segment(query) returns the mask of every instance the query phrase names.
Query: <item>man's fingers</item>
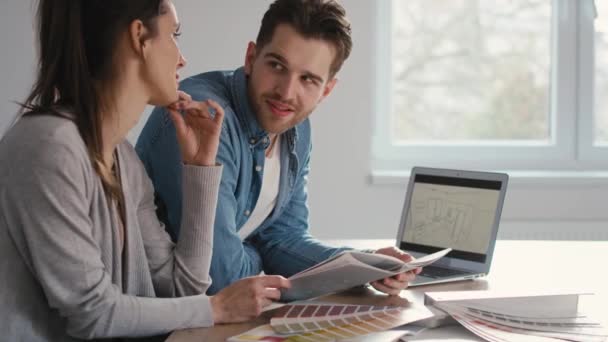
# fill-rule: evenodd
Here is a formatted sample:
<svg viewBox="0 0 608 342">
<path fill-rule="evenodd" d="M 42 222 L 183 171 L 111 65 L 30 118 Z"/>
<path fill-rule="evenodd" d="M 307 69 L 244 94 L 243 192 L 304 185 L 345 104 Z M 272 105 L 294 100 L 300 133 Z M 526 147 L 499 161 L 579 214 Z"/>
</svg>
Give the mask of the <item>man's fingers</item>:
<svg viewBox="0 0 608 342">
<path fill-rule="evenodd" d="M 374 281 L 376 282 L 372 282 L 371 285 L 378 290 L 385 293 L 392 295 L 397 295 L 402 291 L 399 289 L 397 289 L 389 287 L 383 284 L 379 281 Z"/>
<path fill-rule="evenodd" d="M 412 281 L 416 277 L 414 276 L 421 272 L 416 270 L 418 270 L 418 267 L 417 269 L 413 269 L 409 271 L 395 275 L 393 278 L 394 279 L 398 281 Z"/>
<path fill-rule="evenodd" d="M 413 260 L 414 259 L 410 254 L 406 253 L 405 252 L 403 256 L 402 254 L 401 260 L 406 261 L 404 262 L 409 262 Z"/>
<path fill-rule="evenodd" d="M 404 281 L 408 278 L 407 277 L 405 273 L 402 273 L 395 275 L 393 278 L 398 281 Z"/>
<path fill-rule="evenodd" d="M 394 256 L 404 262 L 409 262 L 413 260 L 412 256 L 407 253 L 401 251 L 397 249 L 395 249 L 395 254 Z"/>
<path fill-rule="evenodd" d="M 393 246 L 389 247 L 387 247 L 379 249 L 374 253 L 381 254 L 391 256 L 397 258 L 402 261 L 404 262 L 408 262 L 414 259 L 413 258 L 412 256 Z"/>
<path fill-rule="evenodd" d="M 395 288 L 404 289 L 406 286 L 407 288 L 408 280 L 404 280 L 402 281 L 396 280 L 393 278 L 386 278 L 382 280 L 382 283 L 386 286 L 393 288 Z"/>
</svg>

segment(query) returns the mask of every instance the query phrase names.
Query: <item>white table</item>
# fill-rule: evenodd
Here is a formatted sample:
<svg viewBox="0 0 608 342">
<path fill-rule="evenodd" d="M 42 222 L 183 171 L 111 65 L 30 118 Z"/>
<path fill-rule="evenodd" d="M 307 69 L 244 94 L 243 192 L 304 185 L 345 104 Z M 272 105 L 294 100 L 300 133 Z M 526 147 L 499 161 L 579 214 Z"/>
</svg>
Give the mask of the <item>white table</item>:
<svg viewBox="0 0 608 342">
<path fill-rule="evenodd" d="M 523 290 L 538 291 L 563 289 L 597 294 L 592 297 L 582 299 L 581 304 L 584 309 L 602 319 L 604 324 L 608 327 L 608 249 L 608 241 L 517 241 L 499 240 L 496 245 L 492 266 L 489 276 L 483 279 L 445 284 L 422 286 L 403 291 L 400 297 L 389 297 L 370 290 L 353 291 L 323 298 L 324 301 L 360 304 L 391 305 L 400 301 L 422 302 L 425 291 L 476 290 L 488 289 L 497 290 Z M 246 331 L 257 326 L 268 322 L 270 315 L 267 314 L 251 322 L 236 324 L 220 325 L 210 328 L 191 329 L 173 332 L 167 341 L 172 342 L 205 341 L 224 341 L 229 337 Z M 460 326 L 448 326 L 424 331 L 409 340 L 416 341 L 444 340 L 449 341 L 483 341 Z M 390 240 L 349 240 L 335 241 L 326 241 L 333 245 L 345 245 L 357 248 L 377 248 L 395 244 Z M 382 338 L 367 338 L 366 341 L 378 341 Z"/>
</svg>

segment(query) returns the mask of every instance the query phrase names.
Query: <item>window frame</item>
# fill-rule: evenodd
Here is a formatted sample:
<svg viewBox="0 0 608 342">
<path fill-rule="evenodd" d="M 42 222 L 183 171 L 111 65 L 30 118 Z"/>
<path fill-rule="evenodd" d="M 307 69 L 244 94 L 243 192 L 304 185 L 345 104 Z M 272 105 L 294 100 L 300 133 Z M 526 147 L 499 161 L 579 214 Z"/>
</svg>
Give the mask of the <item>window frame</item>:
<svg viewBox="0 0 608 342">
<path fill-rule="evenodd" d="M 470 141 L 424 142 L 398 145 L 391 142 L 390 132 L 392 85 L 391 55 L 392 21 L 391 9 L 393 0 L 376 1 L 376 39 L 374 99 L 374 107 L 377 112 L 373 137 L 373 156 L 372 165 L 374 170 L 407 170 L 416 165 L 456 168 L 506 170 L 546 170 L 551 171 L 574 170 L 608 170 L 608 146 L 594 144 L 594 62 L 595 56 L 593 45 L 595 32 L 594 28 L 595 8 L 592 0 L 552 0 L 552 32 L 550 89 L 551 95 L 549 123 L 551 131 L 549 142 L 491 141 L 478 142 Z"/>
</svg>

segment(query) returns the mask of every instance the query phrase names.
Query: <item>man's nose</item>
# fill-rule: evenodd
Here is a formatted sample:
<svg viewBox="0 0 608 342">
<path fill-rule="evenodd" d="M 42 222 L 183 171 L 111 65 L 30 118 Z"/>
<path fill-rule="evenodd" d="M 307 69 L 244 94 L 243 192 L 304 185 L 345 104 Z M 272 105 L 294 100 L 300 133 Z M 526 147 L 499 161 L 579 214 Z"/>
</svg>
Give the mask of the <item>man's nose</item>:
<svg viewBox="0 0 608 342">
<path fill-rule="evenodd" d="M 298 82 L 298 77 L 294 75 L 285 75 L 277 85 L 275 91 L 281 96 L 282 100 L 291 100 L 295 98 L 297 92 Z"/>
</svg>

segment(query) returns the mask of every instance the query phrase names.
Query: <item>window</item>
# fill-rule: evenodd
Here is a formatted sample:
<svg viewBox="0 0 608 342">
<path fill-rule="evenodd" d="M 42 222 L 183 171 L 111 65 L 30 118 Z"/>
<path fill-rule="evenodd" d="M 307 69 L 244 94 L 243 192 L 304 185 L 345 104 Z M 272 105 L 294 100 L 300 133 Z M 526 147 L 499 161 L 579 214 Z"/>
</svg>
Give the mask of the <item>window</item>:
<svg viewBox="0 0 608 342">
<path fill-rule="evenodd" d="M 560 170 L 608 169 L 608 3 L 597 2 L 597 9 L 592 0 L 500 0 L 492 1 L 470 0 L 388 0 L 378 2 L 378 40 L 377 119 L 374 140 L 374 166 L 379 169 L 406 169 L 416 164 L 466 168 Z"/>
<path fill-rule="evenodd" d="M 595 143 L 602 146 L 608 146 L 608 3 L 600 1 L 596 3 L 598 18 L 595 22 L 596 26 L 595 39 L 595 57 L 596 61 L 595 80 L 595 88 L 597 96 L 595 96 L 595 120 L 596 124 L 594 128 L 595 138 Z"/>
</svg>

